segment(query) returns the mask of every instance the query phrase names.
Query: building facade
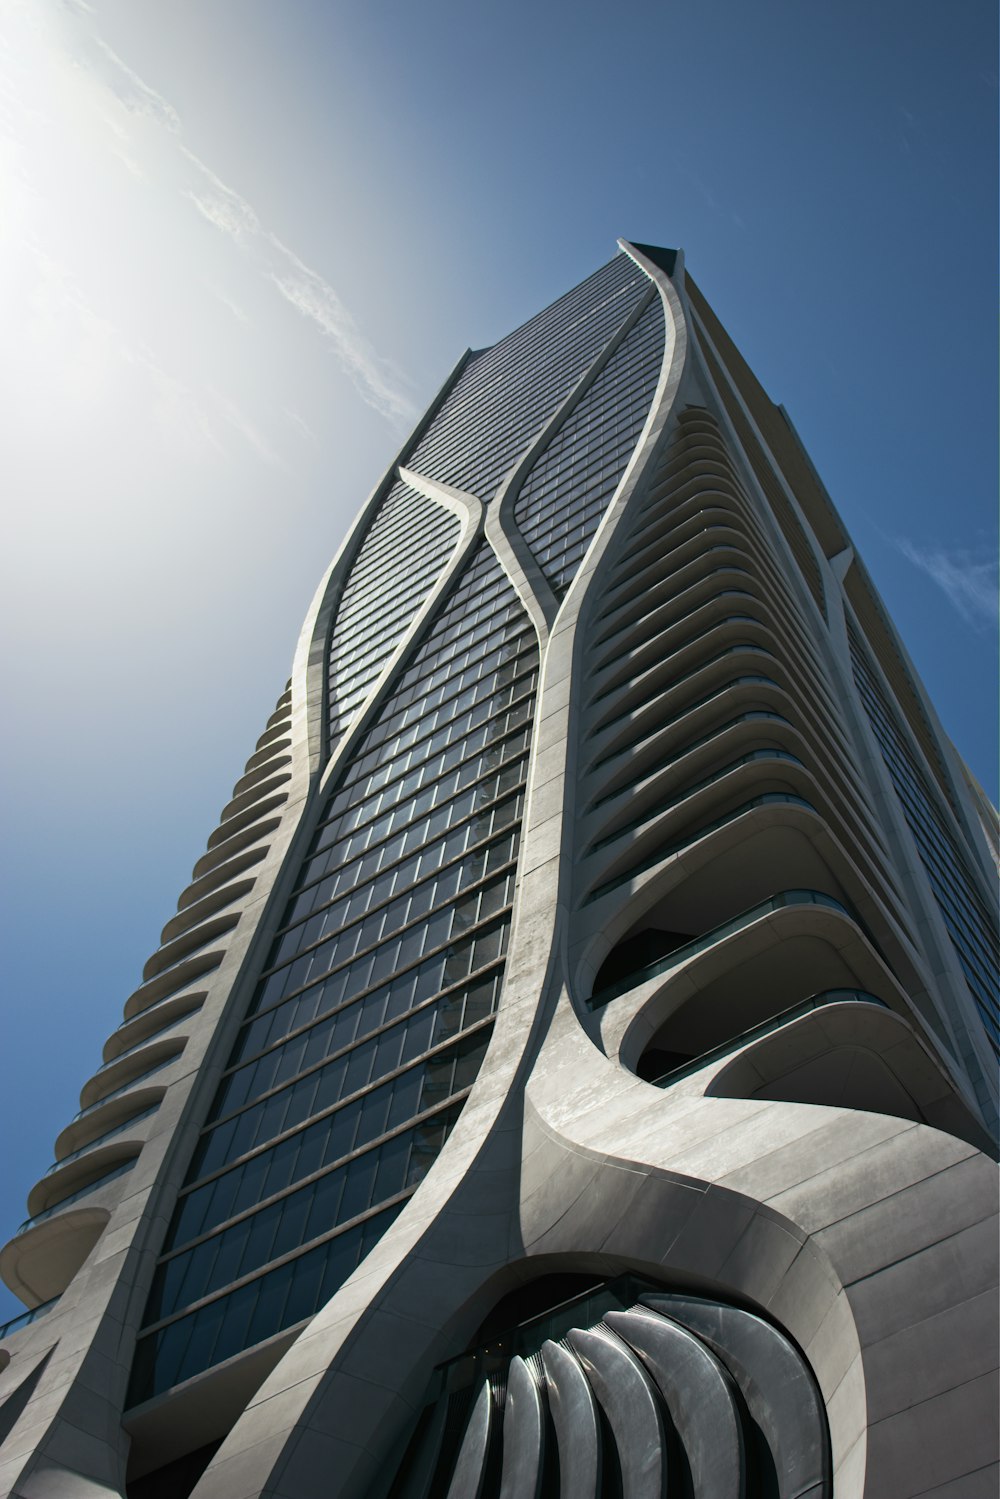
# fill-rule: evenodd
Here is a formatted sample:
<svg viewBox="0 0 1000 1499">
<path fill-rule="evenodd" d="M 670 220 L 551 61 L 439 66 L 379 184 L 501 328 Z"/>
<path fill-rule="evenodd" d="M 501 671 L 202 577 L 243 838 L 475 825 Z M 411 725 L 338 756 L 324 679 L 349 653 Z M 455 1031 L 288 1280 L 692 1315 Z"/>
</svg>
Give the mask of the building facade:
<svg viewBox="0 0 1000 1499">
<path fill-rule="evenodd" d="M 494 347 L 465 355 L 363 509 L 311 604 L 287 686 L 57 1147 L 0 1268 L 29 1309 L 0 1335 L 0 1495 L 195 1499 L 605 1499 L 984 1497 L 995 1494 L 997 967 L 993 814 L 944 733 L 840 520 L 782 409 L 769 401 L 674 252 L 623 242 L 614 260 Z"/>
</svg>

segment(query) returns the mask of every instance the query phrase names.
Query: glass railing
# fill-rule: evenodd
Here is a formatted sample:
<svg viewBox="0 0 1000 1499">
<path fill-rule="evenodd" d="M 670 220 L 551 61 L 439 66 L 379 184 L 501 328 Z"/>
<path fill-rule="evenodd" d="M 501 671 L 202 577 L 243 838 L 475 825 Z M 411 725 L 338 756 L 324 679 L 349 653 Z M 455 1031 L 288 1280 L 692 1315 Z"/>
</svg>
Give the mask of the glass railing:
<svg viewBox="0 0 1000 1499">
<path fill-rule="evenodd" d="M 776 721 L 793 728 L 788 719 L 778 713 L 766 710 L 750 710 L 727 720 L 707 733 L 688 743 L 674 753 L 671 759 L 643 769 L 633 780 L 618 786 L 594 800 L 587 810 L 592 811 L 634 787 L 638 782 L 677 763 L 693 751 L 704 746 L 718 738 L 728 730 L 742 723 L 763 720 Z"/>
<path fill-rule="evenodd" d="M 756 920 L 776 910 L 799 905 L 816 905 L 831 909 L 856 921 L 852 912 L 835 898 L 818 891 L 799 889 L 781 892 L 743 912 L 699 938 L 684 944 L 664 956 L 634 970 L 618 982 L 594 994 L 586 1003 L 591 1010 L 601 1008 L 616 997 L 665 972 L 698 953 L 707 950 L 725 938 L 741 930 Z"/>
<path fill-rule="evenodd" d="M 713 552 L 724 550 L 740 554 L 741 548 L 733 543 L 717 543 L 703 549 L 687 562 L 677 567 L 657 581 L 657 587 L 661 586 L 686 568 L 700 563 Z M 626 597 L 613 602 L 598 615 L 597 623 L 609 619 L 629 606 L 639 610 L 634 618 L 640 618 L 645 611 L 638 600 L 626 595 Z M 621 627 L 617 626 L 598 641 L 598 645 L 620 632 Z M 748 571 L 741 567 L 739 571 Z M 626 586 L 621 584 L 617 588 Z"/>
<path fill-rule="evenodd" d="M 834 989 L 820 992 L 735 1036 L 683 1064 L 649 1080 L 653 1086 L 664 1087 L 701 1070 L 713 1062 L 813 1011 L 834 1003 L 853 1002 L 875 1005 L 885 1009 L 891 1008 L 885 1001 L 866 991 L 854 989 Z"/>
<path fill-rule="evenodd" d="M 624 834 L 642 826 L 658 816 L 685 802 L 698 792 L 717 783 L 730 773 L 748 764 L 759 761 L 772 761 L 790 763 L 804 769 L 803 762 L 796 756 L 786 751 L 773 748 L 753 750 L 730 762 L 711 775 L 689 786 L 678 796 L 655 804 L 640 815 L 594 843 L 587 852 L 595 852 L 620 838 Z"/>
<path fill-rule="evenodd" d="M 702 825 L 682 839 L 671 844 L 658 847 L 655 853 L 618 876 L 599 885 L 587 896 L 585 904 L 591 903 L 653 868 L 667 858 L 689 847 L 711 833 L 729 824 L 747 812 L 761 806 L 779 804 L 784 804 L 803 807 L 812 812 L 817 811 L 808 800 L 795 794 L 773 792 L 762 794 L 743 803 L 708 823 Z"/>
<path fill-rule="evenodd" d="M 633 631 L 639 620 L 649 618 L 648 613 L 644 614 L 640 613 L 636 618 L 602 637 L 595 645 L 595 649 L 601 650 L 623 635 Z M 696 590 L 703 589 L 714 575 L 704 578 L 700 578 L 691 583 L 674 598 L 655 607 L 654 614 L 664 610 L 672 603 L 683 604 L 687 593 Z M 719 568 L 718 572 L 741 575 L 755 581 L 748 569 L 733 563 Z M 735 588 L 708 595 L 709 598 L 723 596 L 723 592 L 745 595 L 759 602 L 757 595 L 750 590 Z M 664 628 L 669 628 L 694 612 L 695 605 L 675 615 Z M 611 663 L 608 658 L 605 650 L 599 671 L 605 670 Z M 612 659 L 616 661 L 622 659 L 620 654 Z"/>
<path fill-rule="evenodd" d="M 162 1033 L 188 1016 L 180 1015 L 174 1020 L 165 1021 L 162 1027 L 148 1034 L 134 1044 L 100 1065 L 93 1075 L 100 1076 L 126 1058 L 137 1053 L 154 1041 L 162 1038 Z"/>
<path fill-rule="evenodd" d="M 184 965 L 195 960 L 218 955 L 220 964 L 225 953 L 218 949 L 218 944 L 226 942 L 234 927 L 230 926 L 205 938 L 195 946 L 186 950 L 172 961 L 160 968 L 139 986 L 140 990 L 169 975 L 174 974 Z M 170 942 L 157 949 L 154 957 L 170 947 Z M 216 963 L 208 966 L 203 972 L 220 965 Z M 182 939 L 175 937 L 174 942 Z"/>
<path fill-rule="evenodd" d="M 666 656 L 660 655 L 648 666 L 641 669 L 637 675 L 639 678 L 671 658 L 678 655 L 716 630 L 731 624 L 753 623 L 763 629 L 768 629 L 767 625 L 757 617 L 746 613 L 734 613 L 717 618 L 705 629 L 687 637 L 671 649 Z M 634 681 L 628 679 L 615 683 L 599 692 L 590 701 L 587 707 L 593 707 L 617 693 L 627 690 Z M 676 626 L 671 626 L 661 633 L 668 633 Z M 706 603 L 701 608 L 709 607 Z"/>
<path fill-rule="evenodd" d="M 136 1162 L 136 1158 L 132 1158 L 110 1171 L 105 1173 L 21 1224 L 17 1231 L 17 1235 L 23 1234 L 79 1200 L 132 1170 Z"/>
<path fill-rule="evenodd" d="M 146 1070 L 134 1076 L 117 1088 L 103 1095 L 91 1104 L 83 1108 L 74 1116 L 73 1123 L 87 1116 L 108 1102 L 122 1095 L 138 1084 L 158 1073 L 173 1063 L 180 1054 L 180 1050 Z"/>
<path fill-rule="evenodd" d="M 137 1125 L 158 1111 L 161 1102 L 157 1102 L 137 1114 L 129 1117 L 126 1121 L 95 1137 L 69 1154 L 54 1162 L 47 1170 L 45 1175 L 49 1176 L 76 1160 Z"/>
<path fill-rule="evenodd" d="M 753 641 L 739 641 L 725 648 L 689 671 L 660 687 L 640 701 L 589 730 L 588 738 L 603 733 L 612 727 L 634 717 L 666 695 L 674 691 L 730 655 L 740 653 L 751 653 L 775 660 L 774 653 Z"/>
<path fill-rule="evenodd" d="M 654 740 L 663 732 L 699 709 L 727 696 L 733 688 L 748 685 L 764 685 L 783 691 L 774 679 L 762 674 L 744 674 L 731 679 L 718 689 L 693 702 L 685 704 L 679 712 L 664 720 L 638 740 L 630 742 L 603 755 L 593 762 L 591 769 L 596 770 L 604 765 L 627 756 L 631 757 L 644 745 Z"/>
<path fill-rule="evenodd" d="M 147 1017 L 156 1013 L 161 1007 L 179 1003 L 188 998 L 197 999 L 198 1003 L 192 1005 L 191 1010 L 183 1013 L 187 1016 L 200 1006 L 206 996 L 204 992 L 189 996 L 180 995 L 176 992 L 172 992 L 133 1014 L 124 1018 L 116 1028 L 114 1034 L 132 1025 L 141 1017 Z M 162 1025 L 147 1034 L 146 1040 L 152 1039 L 161 1029 L 165 1029 L 173 1021 L 165 1020 Z"/>
<path fill-rule="evenodd" d="M 0 1325 L 0 1341 L 43 1317 L 57 1305 L 62 1296 L 57 1296 L 20 1314 L 16 1317 Z"/>
</svg>

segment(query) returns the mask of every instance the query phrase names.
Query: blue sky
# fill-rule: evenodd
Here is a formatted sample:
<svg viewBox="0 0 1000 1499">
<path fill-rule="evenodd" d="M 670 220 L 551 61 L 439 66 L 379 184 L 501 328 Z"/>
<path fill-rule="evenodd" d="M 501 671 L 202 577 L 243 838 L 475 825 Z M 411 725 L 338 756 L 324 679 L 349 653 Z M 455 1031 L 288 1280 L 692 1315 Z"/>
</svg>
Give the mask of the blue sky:
<svg viewBox="0 0 1000 1499">
<path fill-rule="evenodd" d="M 351 517 L 459 352 L 491 342 L 609 258 L 617 235 L 684 248 L 692 272 L 773 397 L 786 405 L 858 544 L 950 732 L 991 795 L 996 796 L 996 41 L 993 3 L 910 0 L 706 0 L 693 4 L 422 0 L 212 0 L 0 0 L 0 313 L 6 333 L 0 376 L 7 517 L 3 572 L 6 830 L 4 1138 L 0 1240 L 11 1232 L 158 936 L 285 680 L 304 607 Z"/>
</svg>

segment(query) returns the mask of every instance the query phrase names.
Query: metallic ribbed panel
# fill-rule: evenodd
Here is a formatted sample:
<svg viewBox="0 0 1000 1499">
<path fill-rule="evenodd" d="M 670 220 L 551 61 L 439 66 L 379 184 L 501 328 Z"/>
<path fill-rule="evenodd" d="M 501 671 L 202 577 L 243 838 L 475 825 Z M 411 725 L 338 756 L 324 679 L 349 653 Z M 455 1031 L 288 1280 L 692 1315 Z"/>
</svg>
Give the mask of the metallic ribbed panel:
<svg viewBox="0 0 1000 1499">
<path fill-rule="evenodd" d="M 811 1370 L 800 1352 L 767 1320 L 717 1300 L 649 1291 L 632 1304 L 627 1280 L 591 1290 L 580 1302 L 510 1330 L 437 1373 L 432 1384 L 445 1389 L 424 1410 L 415 1439 L 399 1466 L 389 1499 L 419 1499 L 438 1493 L 469 1499 L 599 1499 L 611 1492 L 629 1499 L 667 1499 L 678 1492 L 699 1499 L 831 1499 L 829 1443 L 823 1406 Z M 432 1477 L 427 1476 L 425 1433 L 439 1433 Z M 501 1405 L 490 1397 L 506 1376 L 507 1398 Z"/>
</svg>

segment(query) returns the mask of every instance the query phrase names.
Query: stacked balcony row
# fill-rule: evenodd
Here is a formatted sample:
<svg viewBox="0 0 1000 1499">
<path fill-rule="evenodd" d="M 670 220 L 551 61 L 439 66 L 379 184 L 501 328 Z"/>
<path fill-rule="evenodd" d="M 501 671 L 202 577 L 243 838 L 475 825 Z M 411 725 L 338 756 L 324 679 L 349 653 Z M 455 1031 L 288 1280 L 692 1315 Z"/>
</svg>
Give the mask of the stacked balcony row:
<svg viewBox="0 0 1000 1499">
<path fill-rule="evenodd" d="M 186 890 L 179 899 L 177 912 L 163 928 L 161 945 L 145 964 L 142 983 L 125 1003 L 125 1019 L 104 1045 L 104 1061 L 82 1088 L 80 1110 L 56 1139 L 54 1162 L 28 1195 L 29 1216 L 0 1256 L 0 1268 L 8 1285 L 30 1305 L 54 1303 L 96 1243 L 139 1156 L 186 1047 L 192 1023 L 207 996 L 211 975 L 222 963 L 281 819 L 291 777 L 291 692 L 286 688 L 255 747 Z"/>
<path fill-rule="evenodd" d="M 631 1030 L 620 1056 L 644 1077 L 671 1074 L 782 1013 L 817 1008 L 817 995 L 862 993 L 922 1027 L 935 1041 L 927 975 L 905 932 L 900 897 L 867 795 L 853 767 L 850 743 L 828 672 L 764 521 L 740 478 L 715 418 L 703 408 L 686 409 L 634 517 L 617 540 L 588 622 L 576 859 L 579 920 L 593 936 L 575 976 L 578 997 L 618 1039 Z"/>
</svg>

